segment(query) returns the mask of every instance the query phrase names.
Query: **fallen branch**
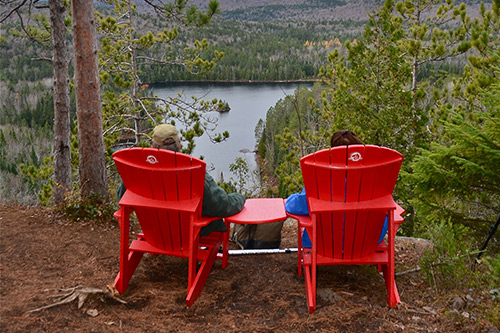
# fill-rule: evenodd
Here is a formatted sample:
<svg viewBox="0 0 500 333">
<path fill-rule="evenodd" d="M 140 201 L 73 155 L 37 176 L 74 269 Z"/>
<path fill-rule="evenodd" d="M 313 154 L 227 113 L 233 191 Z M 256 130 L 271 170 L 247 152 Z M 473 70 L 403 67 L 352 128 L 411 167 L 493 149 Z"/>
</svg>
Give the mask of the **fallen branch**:
<svg viewBox="0 0 500 333">
<path fill-rule="evenodd" d="M 395 276 L 399 276 L 417 272 L 421 271 L 423 269 L 419 266 L 416 267 L 416 268 L 408 270 L 401 272 L 395 273 Z M 436 262 L 431 264 L 428 266 L 432 268 L 442 265 L 453 265 L 457 263 L 449 262 Z"/>
<path fill-rule="evenodd" d="M 72 288 L 63 289 L 59 290 L 65 293 L 64 294 L 51 296 L 52 297 L 57 297 L 58 299 L 54 304 L 47 305 L 28 311 L 28 313 L 38 312 L 39 311 L 57 306 L 70 303 L 76 299 L 78 299 L 78 309 L 80 309 L 83 305 L 88 296 L 92 294 L 102 294 L 111 298 L 125 305 L 127 302 L 115 296 L 108 285 L 106 289 L 102 289 L 87 287 L 77 286 Z"/>
<path fill-rule="evenodd" d="M 401 272 L 397 272 L 396 271 L 395 276 L 400 276 L 408 274 L 417 272 L 421 270 L 421 269 L 418 265 L 416 268 L 408 270 Z"/>
</svg>

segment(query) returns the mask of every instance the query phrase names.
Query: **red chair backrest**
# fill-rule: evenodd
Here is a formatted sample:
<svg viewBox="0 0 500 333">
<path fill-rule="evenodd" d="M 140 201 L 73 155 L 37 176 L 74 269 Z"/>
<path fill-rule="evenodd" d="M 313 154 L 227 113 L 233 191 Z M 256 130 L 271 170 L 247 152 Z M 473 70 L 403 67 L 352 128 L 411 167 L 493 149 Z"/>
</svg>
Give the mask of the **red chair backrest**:
<svg viewBox="0 0 500 333">
<path fill-rule="evenodd" d="M 301 165 L 304 183 L 307 197 L 334 202 L 360 202 L 378 198 L 392 194 L 399 172 L 403 158 L 401 154 L 388 148 L 370 145 L 350 145 L 325 149 L 301 158 Z M 317 254 L 337 259 L 353 259 L 365 257 L 375 252 L 387 211 L 339 211 L 316 214 L 317 228 Z"/>
<path fill-rule="evenodd" d="M 184 154 L 162 149 L 148 148 L 130 148 L 121 150 L 113 154 L 113 158 L 127 191 L 131 191 L 137 195 L 150 199 L 173 202 L 183 200 L 196 199 L 198 209 L 193 217 L 189 213 L 145 207 L 133 207 L 138 219 L 145 237 L 150 244 L 163 250 L 175 252 L 183 252 L 188 250 L 189 242 L 189 220 L 201 216 L 201 206 L 203 195 L 206 163 L 200 160 Z"/>
</svg>

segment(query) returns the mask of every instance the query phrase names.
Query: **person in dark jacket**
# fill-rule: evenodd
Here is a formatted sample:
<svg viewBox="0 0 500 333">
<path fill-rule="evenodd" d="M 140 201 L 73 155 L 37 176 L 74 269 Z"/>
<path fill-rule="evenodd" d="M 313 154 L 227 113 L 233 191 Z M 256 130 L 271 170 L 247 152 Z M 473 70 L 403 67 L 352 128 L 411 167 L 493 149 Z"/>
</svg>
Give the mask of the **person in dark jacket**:
<svg viewBox="0 0 500 333">
<path fill-rule="evenodd" d="M 227 194 L 223 188 L 218 185 L 210 175 L 206 172 L 205 179 L 202 209 L 202 216 L 225 217 L 233 215 L 242 210 L 246 199 L 244 195 L 237 193 L 233 193 Z M 181 145 L 177 129 L 173 125 L 167 124 L 160 124 L 154 128 L 152 138 L 152 145 L 154 148 L 165 149 L 177 152 L 181 150 Z M 205 236 L 214 231 L 226 232 L 227 229 L 222 219 L 213 221 L 209 224 L 201 229 L 200 236 Z M 117 191 L 118 202 L 125 192 L 125 188 L 122 182 Z"/>
</svg>

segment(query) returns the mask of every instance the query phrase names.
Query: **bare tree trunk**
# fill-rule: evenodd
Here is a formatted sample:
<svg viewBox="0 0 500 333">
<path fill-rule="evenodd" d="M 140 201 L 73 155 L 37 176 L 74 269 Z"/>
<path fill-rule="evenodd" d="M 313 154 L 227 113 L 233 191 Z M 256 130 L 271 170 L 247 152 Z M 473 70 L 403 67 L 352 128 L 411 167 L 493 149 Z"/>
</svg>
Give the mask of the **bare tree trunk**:
<svg viewBox="0 0 500 333">
<path fill-rule="evenodd" d="M 52 61 L 53 69 L 54 91 L 54 176 L 55 180 L 54 195 L 54 199 L 56 206 L 64 203 L 65 193 L 69 191 L 72 183 L 71 174 L 70 128 L 70 109 L 69 86 L 68 53 L 66 39 L 66 27 L 64 23 L 66 8 L 61 0 L 49 0 L 50 17 L 52 32 L 53 56 Z"/>
<path fill-rule="evenodd" d="M 418 84 L 417 79 L 419 66 L 418 61 L 418 53 L 416 53 L 413 60 L 412 65 L 412 86 L 413 100 L 413 111 L 416 115 L 417 103 L 416 93 L 418 89 Z"/>
<path fill-rule="evenodd" d="M 135 110 L 137 110 L 139 106 L 139 102 L 138 83 L 137 66 L 136 57 L 136 53 L 135 49 L 132 49 L 132 69 L 134 77 L 133 83 L 132 90 L 133 105 Z M 142 129 L 141 112 L 134 117 L 134 125 L 136 133 L 136 139 L 135 144 L 137 145 L 141 140 L 142 133 Z"/>
<path fill-rule="evenodd" d="M 138 110 L 140 105 L 139 104 L 140 99 L 139 94 L 139 85 L 140 79 L 138 75 L 137 64 L 137 57 L 136 50 L 137 49 L 133 48 L 129 51 L 131 52 L 132 73 L 134 78 L 132 83 L 132 87 L 131 96 L 133 100 L 133 104 L 134 110 Z M 141 140 L 142 138 L 142 127 L 143 123 L 142 118 L 142 110 L 134 117 L 135 141 L 136 146 Z M 134 26 L 132 20 L 132 12 L 133 14 L 132 5 L 133 5 L 132 1 L 128 1 L 128 23 L 131 27 Z"/>
<path fill-rule="evenodd" d="M 105 162 L 105 155 L 102 130 L 102 110 L 101 106 L 97 50 L 93 0 L 72 0 L 73 32 L 75 51 L 75 77 L 79 149 L 79 169 L 82 194 L 84 198 L 94 195 L 104 200 L 107 196 L 107 188 Z"/>
</svg>

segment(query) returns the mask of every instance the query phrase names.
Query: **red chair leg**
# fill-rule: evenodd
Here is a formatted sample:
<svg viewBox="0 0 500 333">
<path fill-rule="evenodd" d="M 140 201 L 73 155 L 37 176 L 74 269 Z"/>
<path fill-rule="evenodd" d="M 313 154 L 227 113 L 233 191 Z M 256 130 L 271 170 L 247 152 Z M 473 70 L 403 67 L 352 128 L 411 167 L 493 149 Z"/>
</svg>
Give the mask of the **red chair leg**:
<svg viewBox="0 0 500 333">
<path fill-rule="evenodd" d="M 197 260 L 199 259 L 197 258 L 199 243 L 199 228 L 194 227 L 193 234 L 194 234 L 198 235 L 195 237 L 191 236 L 190 239 L 188 263 L 188 290 L 191 289 L 192 285 L 193 285 L 196 274 Z"/>
<path fill-rule="evenodd" d="M 313 287 L 311 281 L 311 271 L 310 266 L 304 266 L 304 275 L 306 290 L 306 295 L 309 312 L 310 313 L 311 313 L 315 310 L 314 298 L 315 290 L 314 292 Z"/>
<path fill-rule="evenodd" d="M 199 296 L 203 288 L 217 256 L 217 254 L 221 246 L 222 241 L 220 237 L 219 239 L 213 247 L 202 251 L 210 251 L 205 261 L 203 261 L 200 267 L 192 284 L 188 289 L 188 294 L 186 300 L 186 305 L 191 306 Z"/>
<path fill-rule="evenodd" d="M 223 233 L 223 244 L 222 265 L 222 269 L 224 269 L 227 267 L 228 263 L 228 253 L 229 241 L 230 223 L 225 221 L 224 221 L 226 225 L 227 231 L 228 232 Z"/>
<path fill-rule="evenodd" d="M 126 292 L 124 291 L 128 288 L 128 284 L 139 263 L 142 258 L 143 254 L 142 252 L 131 251 L 126 259 L 120 259 L 121 263 L 120 265 L 121 267 L 120 271 L 116 277 L 114 283 L 116 289 L 121 293 Z"/>
<path fill-rule="evenodd" d="M 394 212 L 392 211 L 389 215 L 389 226 L 388 249 L 388 263 L 386 267 L 386 273 L 384 277 L 386 284 L 388 296 L 388 305 L 391 307 L 397 307 L 397 305 L 400 301 L 395 281 L 395 234 L 396 230 L 394 220 Z"/>
<path fill-rule="evenodd" d="M 394 272 L 392 269 L 392 274 L 389 272 L 391 271 L 388 266 L 389 265 L 383 265 L 382 268 L 383 275 L 386 286 L 387 292 L 387 298 L 388 306 L 393 308 L 397 306 L 400 302 L 400 297 L 397 288 L 394 276 Z"/>
<path fill-rule="evenodd" d="M 302 244 L 302 234 L 301 234 L 304 229 L 303 227 L 300 227 L 300 223 L 298 223 L 298 275 L 300 276 L 302 273 L 302 253 L 303 249 Z"/>
<path fill-rule="evenodd" d="M 116 289 L 122 294 L 128 287 L 128 284 L 140 261 L 144 253 L 129 251 L 129 226 L 130 222 L 129 217 L 131 209 L 127 207 L 122 207 L 120 210 L 114 213 L 114 217 L 117 218 L 121 230 L 120 233 L 120 271 L 116 277 L 114 283 Z"/>
<path fill-rule="evenodd" d="M 312 254 L 309 248 L 308 251 L 304 253 L 303 261 L 304 277 L 306 289 L 306 296 L 308 305 L 309 313 L 312 313 L 316 308 L 316 268 L 312 260 Z"/>
<path fill-rule="evenodd" d="M 313 310 L 316 309 L 316 303 L 317 275 L 317 229 L 316 231 L 317 226 L 314 220 L 313 224 L 312 233 L 312 250 L 311 254 L 312 258 L 311 267 L 312 272 L 311 273 L 311 279 L 313 303 Z M 311 235 L 308 236 L 311 237 Z"/>
</svg>

